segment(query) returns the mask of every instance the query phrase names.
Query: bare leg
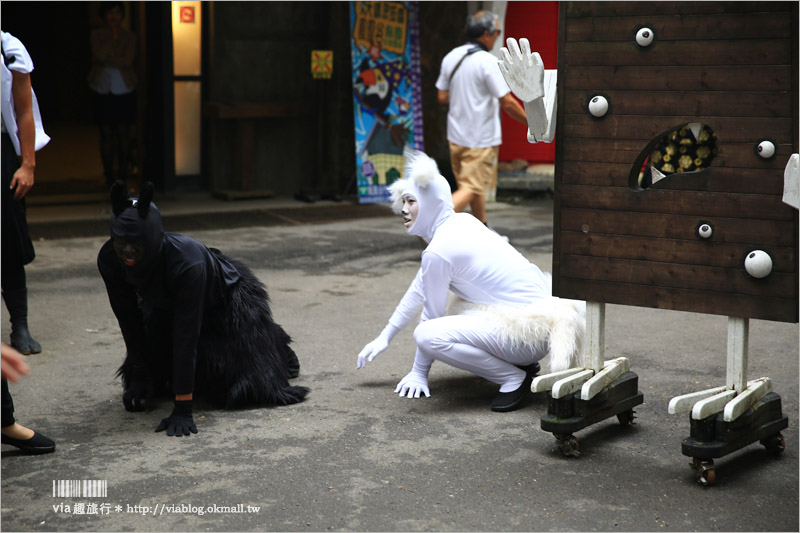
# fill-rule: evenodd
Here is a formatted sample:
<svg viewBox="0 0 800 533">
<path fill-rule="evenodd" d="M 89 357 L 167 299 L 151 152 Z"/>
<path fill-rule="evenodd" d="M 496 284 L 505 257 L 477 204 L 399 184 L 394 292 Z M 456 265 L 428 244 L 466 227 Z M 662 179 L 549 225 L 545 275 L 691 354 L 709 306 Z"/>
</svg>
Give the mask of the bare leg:
<svg viewBox="0 0 800 533">
<path fill-rule="evenodd" d="M 477 219 L 485 224 L 487 220 L 486 215 L 486 199 L 484 195 L 480 194 L 473 194 L 473 198 L 470 203 L 472 213 Z"/>
<path fill-rule="evenodd" d="M 454 210 L 457 212 L 461 212 L 473 201 L 474 193 L 466 188 L 460 187 L 453 193 L 452 198 L 454 205 Z"/>
<path fill-rule="evenodd" d="M 3 435 L 19 440 L 26 440 L 31 439 L 34 435 L 34 431 L 16 422 L 8 427 L 3 427 L 1 431 Z"/>
</svg>

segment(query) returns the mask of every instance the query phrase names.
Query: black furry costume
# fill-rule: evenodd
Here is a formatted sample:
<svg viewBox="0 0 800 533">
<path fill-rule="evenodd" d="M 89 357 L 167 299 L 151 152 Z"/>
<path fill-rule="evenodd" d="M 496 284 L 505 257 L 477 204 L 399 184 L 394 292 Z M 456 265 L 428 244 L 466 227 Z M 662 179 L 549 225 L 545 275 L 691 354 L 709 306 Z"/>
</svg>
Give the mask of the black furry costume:
<svg viewBox="0 0 800 533">
<path fill-rule="evenodd" d="M 138 199 L 130 199 L 124 182 L 117 182 L 112 188 L 111 238 L 102 247 L 98 255 L 98 267 L 106 286 L 111 306 L 119 322 L 128 354 L 118 373 L 122 378 L 124 387 L 123 401 L 127 410 L 142 410 L 150 396 L 170 383 L 175 396 L 196 393 L 228 409 L 249 405 L 288 405 L 302 401 L 309 391 L 306 387 L 289 386 L 288 380 L 299 375 L 299 361 L 289 345 L 292 338 L 273 320 L 265 287 L 245 265 L 187 236 L 163 231 L 160 213 L 152 202 L 153 186 L 146 182 Z M 139 243 L 139 255 L 134 264 L 125 264 L 122 244 Z"/>
</svg>

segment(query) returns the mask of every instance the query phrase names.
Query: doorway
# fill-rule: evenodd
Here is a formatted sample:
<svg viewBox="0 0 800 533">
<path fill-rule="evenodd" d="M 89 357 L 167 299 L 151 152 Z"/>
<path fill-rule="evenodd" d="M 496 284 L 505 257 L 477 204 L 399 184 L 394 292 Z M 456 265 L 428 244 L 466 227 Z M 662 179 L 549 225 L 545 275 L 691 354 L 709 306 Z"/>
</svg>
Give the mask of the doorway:
<svg viewBox="0 0 800 533">
<path fill-rule="evenodd" d="M 27 199 L 32 204 L 56 204 L 106 200 L 108 191 L 101 161 L 99 129 L 93 117 L 92 94 L 87 78 L 91 65 L 90 32 L 103 24 L 97 12 L 101 2 L 3 2 L 2 7 L 3 29 L 19 38 L 27 48 L 33 60 L 32 84 L 37 95 L 45 130 L 51 138 L 51 142 L 37 153 L 36 182 Z M 163 87 L 159 82 L 162 63 L 172 60 L 171 40 L 165 41 L 163 27 L 169 20 L 169 2 L 123 2 L 126 10 L 122 25 L 137 35 L 137 57 L 134 65 L 137 75 L 137 117 L 131 132 L 132 153 L 127 182 L 133 191 L 137 190 L 143 175 L 152 175 L 156 187 L 163 188 L 163 166 L 165 129 L 162 125 L 143 134 L 148 123 L 164 124 Z M 172 129 L 172 121 L 168 119 L 168 128 Z M 145 31 L 149 23 L 151 31 Z"/>
</svg>

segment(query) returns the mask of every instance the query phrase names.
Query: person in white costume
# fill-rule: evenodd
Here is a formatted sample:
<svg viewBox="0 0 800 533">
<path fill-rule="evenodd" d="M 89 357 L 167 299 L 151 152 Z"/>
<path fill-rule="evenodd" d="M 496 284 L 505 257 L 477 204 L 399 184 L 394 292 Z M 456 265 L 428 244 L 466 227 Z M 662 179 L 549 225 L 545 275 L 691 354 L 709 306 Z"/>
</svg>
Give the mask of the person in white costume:
<svg viewBox="0 0 800 533">
<path fill-rule="evenodd" d="M 406 177 L 390 185 L 394 211 L 402 214 L 407 233 L 424 238 L 428 245 L 422 253 L 420 269 L 380 335 L 364 347 L 357 358 L 357 368 L 362 368 L 387 348 L 392 338 L 421 312 L 421 321 L 413 333 L 417 348 L 412 370 L 397 385 L 395 392 L 410 398 L 430 395 L 428 376 L 434 359 L 473 373 L 499 385 L 500 389 L 491 406 L 492 411 L 511 411 L 521 407 L 529 391 L 532 378 L 539 370 L 538 362 L 550 353 L 550 367 L 556 370 L 568 368 L 575 362 L 582 346 L 585 308 L 582 303 L 551 297 L 550 278 L 503 239 L 471 215 L 454 211 L 449 185 L 432 159 L 420 152 L 406 152 Z M 450 290 L 460 299 L 448 314 L 446 308 Z"/>
</svg>

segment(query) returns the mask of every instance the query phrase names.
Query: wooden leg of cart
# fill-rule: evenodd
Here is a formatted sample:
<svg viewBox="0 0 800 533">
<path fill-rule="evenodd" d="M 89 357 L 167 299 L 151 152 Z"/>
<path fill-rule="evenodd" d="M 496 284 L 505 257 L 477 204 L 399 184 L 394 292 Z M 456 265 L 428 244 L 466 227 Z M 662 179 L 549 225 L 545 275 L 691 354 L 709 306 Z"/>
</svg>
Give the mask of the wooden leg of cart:
<svg viewBox="0 0 800 533">
<path fill-rule="evenodd" d="M 698 482 L 704 486 L 712 486 L 716 480 L 714 460 L 722 457 L 758 441 L 768 450 L 776 454 L 781 453 L 786 445 L 780 431 L 788 427 L 788 417 L 783 415 L 780 396 L 773 392 L 771 381 L 768 377 L 747 381 L 747 368 L 749 333 L 749 321 L 745 318 L 729 317 L 726 385 L 676 397 L 671 400 L 668 408 L 670 415 L 690 411 L 690 436 L 682 442 L 682 453 L 692 459 L 690 465 Z"/>
<path fill-rule="evenodd" d="M 541 420 L 542 429 L 553 433 L 559 450 L 568 457 L 578 457 L 580 453 L 578 441 L 574 433 L 582 429 L 616 415 L 622 425 L 632 425 L 634 418 L 634 407 L 643 403 L 643 396 L 638 390 L 638 376 L 629 370 L 629 360 L 623 357 L 604 361 L 604 333 L 605 303 L 587 302 L 587 348 L 582 367 L 536 377 L 531 386 L 533 392 L 548 392 L 548 412 Z"/>
</svg>

